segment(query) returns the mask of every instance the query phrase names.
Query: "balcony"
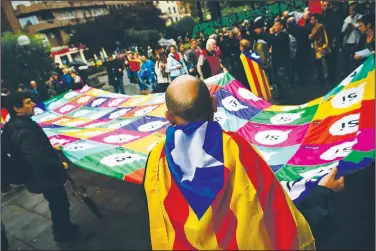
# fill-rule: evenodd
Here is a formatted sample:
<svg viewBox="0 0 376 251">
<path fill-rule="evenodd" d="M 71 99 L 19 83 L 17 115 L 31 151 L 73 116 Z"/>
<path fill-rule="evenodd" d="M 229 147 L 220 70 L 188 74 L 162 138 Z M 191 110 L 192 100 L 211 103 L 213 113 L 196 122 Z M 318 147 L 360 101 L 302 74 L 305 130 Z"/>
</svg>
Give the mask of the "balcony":
<svg viewBox="0 0 376 251">
<path fill-rule="evenodd" d="M 84 7 L 97 6 L 101 6 L 106 5 L 106 1 L 81 1 L 73 2 L 74 1 L 67 2 L 69 1 L 63 2 L 56 2 L 50 1 L 52 2 L 36 3 L 29 6 L 19 5 L 15 11 L 16 16 L 23 16 L 23 15 L 41 11 L 58 9 L 71 8 Z"/>
<path fill-rule="evenodd" d="M 52 29 L 69 26 L 80 24 L 86 22 L 86 20 L 84 19 L 72 19 L 58 20 L 54 19 L 54 20 L 43 21 L 37 24 L 33 25 L 29 25 L 25 26 L 24 30 L 27 32 L 32 33 L 36 33 L 51 29 Z"/>
</svg>

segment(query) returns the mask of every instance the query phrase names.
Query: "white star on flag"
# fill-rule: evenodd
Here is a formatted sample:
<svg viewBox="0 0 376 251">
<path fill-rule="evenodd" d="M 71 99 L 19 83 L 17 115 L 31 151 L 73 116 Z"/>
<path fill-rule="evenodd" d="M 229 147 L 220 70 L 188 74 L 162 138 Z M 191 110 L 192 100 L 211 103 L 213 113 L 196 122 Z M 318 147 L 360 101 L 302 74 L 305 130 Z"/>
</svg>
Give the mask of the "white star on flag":
<svg viewBox="0 0 376 251">
<path fill-rule="evenodd" d="M 183 174 L 182 182 L 186 180 L 191 181 L 193 180 L 195 173 L 197 168 L 205 168 L 219 166 L 224 164 L 219 161 L 212 156 L 206 153 L 203 148 L 207 126 L 207 121 L 202 126 L 197 129 L 192 135 L 187 135 L 181 130 L 177 130 L 175 133 L 175 148 L 171 151 L 171 155 L 175 163 L 181 167 Z"/>
</svg>

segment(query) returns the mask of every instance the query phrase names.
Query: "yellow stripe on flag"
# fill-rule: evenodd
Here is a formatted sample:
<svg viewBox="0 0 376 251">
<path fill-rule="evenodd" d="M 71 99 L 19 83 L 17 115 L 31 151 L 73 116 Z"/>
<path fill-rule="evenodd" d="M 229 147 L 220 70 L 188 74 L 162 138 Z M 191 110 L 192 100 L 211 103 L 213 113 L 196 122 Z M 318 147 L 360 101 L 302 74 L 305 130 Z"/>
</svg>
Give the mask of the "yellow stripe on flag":
<svg viewBox="0 0 376 251">
<path fill-rule="evenodd" d="M 164 141 L 156 145 L 149 157 L 147 175 L 145 179 L 145 189 L 147 192 L 148 208 L 154 210 L 149 210 L 149 216 L 151 240 L 153 250 L 172 250 L 175 238 L 175 232 L 167 214 L 162 203 L 166 197 L 171 186 L 171 179 L 169 169 L 165 167 L 165 163 L 167 163 L 164 158 L 159 159 L 161 153 L 164 145 Z"/>
<path fill-rule="evenodd" d="M 194 211 L 189 206 L 189 216 L 185 224 L 184 229 L 187 239 L 191 245 L 199 250 L 206 250 L 211 249 L 218 250 L 222 250 L 218 245 L 215 233 L 213 231 L 213 226 L 212 222 L 213 222 L 212 212 L 212 208 L 210 206 L 199 221 Z"/>
<path fill-rule="evenodd" d="M 248 82 L 249 87 L 250 85 L 251 92 L 257 96 L 260 96 L 260 93 L 257 92 L 257 88 L 254 81 L 249 81 L 253 79 L 252 74 L 249 68 L 248 63 L 247 57 L 243 54 L 241 54 L 240 58 L 242 62 L 244 70 L 246 74 Z M 244 82 L 243 84 L 245 84 Z"/>
<path fill-rule="evenodd" d="M 223 139 L 224 145 L 227 149 L 224 153 L 224 165 L 230 169 L 230 175 L 229 179 L 230 183 L 233 187 L 233 191 L 231 199 L 230 208 L 237 219 L 237 228 L 236 232 L 237 244 L 240 250 L 272 250 L 272 245 L 266 229 L 263 217 L 264 215 L 261 206 L 257 197 L 257 193 L 246 172 L 240 161 L 236 156 L 239 156 L 239 148 L 233 139 L 228 134 L 223 134 Z"/>
<path fill-rule="evenodd" d="M 255 61 L 251 60 L 251 62 L 255 71 L 258 80 L 259 86 L 260 88 L 262 93 L 260 97 L 264 99 L 265 100 L 267 100 L 266 90 L 264 86 L 265 84 L 262 77 L 260 73 L 261 67 Z"/>
</svg>

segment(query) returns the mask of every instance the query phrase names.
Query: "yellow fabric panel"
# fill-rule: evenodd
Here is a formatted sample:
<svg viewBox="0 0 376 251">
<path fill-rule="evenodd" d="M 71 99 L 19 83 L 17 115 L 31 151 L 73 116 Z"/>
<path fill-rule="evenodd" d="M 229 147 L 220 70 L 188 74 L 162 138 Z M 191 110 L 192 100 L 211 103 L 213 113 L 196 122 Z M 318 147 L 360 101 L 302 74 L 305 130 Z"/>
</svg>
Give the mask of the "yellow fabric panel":
<svg viewBox="0 0 376 251">
<path fill-rule="evenodd" d="M 230 183 L 233 187 L 233 191 L 230 208 L 238 220 L 238 224 L 236 232 L 237 244 L 240 250 L 272 249 L 272 245 L 265 226 L 263 216 L 264 216 L 263 211 L 257 197 L 257 193 L 238 157 L 239 155 L 239 148 L 233 139 L 224 133 L 223 137 L 224 149 L 228 149 L 224 153 L 224 165 L 230 169 L 230 175 L 229 179 Z"/>
<path fill-rule="evenodd" d="M 258 71 L 259 67 L 262 71 L 261 67 L 255 62 L 253 60 L 252 63 L 254 69 L 259 83 L 259 87 L 260 87 L 262 93 L 260 97 L 264 99 L 265 100 L 267 100 L 266 89 L 264 87 L 264 83 L 261 75 L 259 69 Z"/>
<path fill-rule="evenodd" d="M 222 250 L 218 245 L 215 233 L 214 234 L 212 222 L 213 220 L 212 213 L 212 209 L 210 206 L 199 221 L 197 217 L 193 210 L 189 206 L 189 216 L 185 224 L 184 229 L 187 239 L 191 245 L 199 250 L 207 250 L 209 249 Z"/>
<path fill-rule="evenodd" d="M 257 92 L 257 91 L 254 80 L 252 82 L 253 78 L 249 68 L 247 58 L 245 55 L 241 54 L 240 58 L 242 62 L 244 70 L 246 74 L 248 82 L 249 87 L 250 85 L 251 92 L 255 94 L 256 96 L 260 96 L 261 94 Z M 244 82 L 243 84 L 245 84 Z"/>
<path fill-rule="evenodd" d="M 145 189 L 147 197 L 149 213 L 150 230 L 151 240 L 153 250 L 172 250 L 175 237 L 175 233 L 168 216 L 164 208 L 163 202 L 167 195 L 171 185 L 171 179 L 169 169 L 165 167 L 165 158 L 159 159 L 164 146 L 164 141 L 156 145 L 153 149 L 150 154 L 146 171 L 145 185 Z"/>
</svg>

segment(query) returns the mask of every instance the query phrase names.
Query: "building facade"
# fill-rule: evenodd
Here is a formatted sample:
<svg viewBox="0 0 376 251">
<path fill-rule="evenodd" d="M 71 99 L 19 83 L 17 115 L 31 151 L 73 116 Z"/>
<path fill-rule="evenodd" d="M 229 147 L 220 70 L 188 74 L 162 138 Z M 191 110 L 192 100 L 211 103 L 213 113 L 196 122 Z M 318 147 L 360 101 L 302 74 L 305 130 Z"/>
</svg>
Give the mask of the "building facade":
<svg viewBox="0 0 376 251">
<path fill-rule="evenodd" d="M 162 13 L 162 18 L 165 19 L 167 24 L 170 24 L 178 22 L 179 20 L 185 16 L 190 15 L 188 11 L 187 10 L 187 13 L 182 5 L 181 1 L 153 1 L 153 3 L 156 7 L 160 9 Z"/>
<path fill-rule="evenodd" d="M 33 34 L 38 34 L 53 47 L 58 46 L 65 45 L 69 43 L 70 36 L 74 30 L 74 25 L 83 23 L 103 15 L 109 15 L 109 8 L 122 8 L 123 6 L 136 3 L 136 1 L 19 1 L 1 0 L 2 22 L 2 31 L 16 31 L 21 30 Z"/>
</svg>

